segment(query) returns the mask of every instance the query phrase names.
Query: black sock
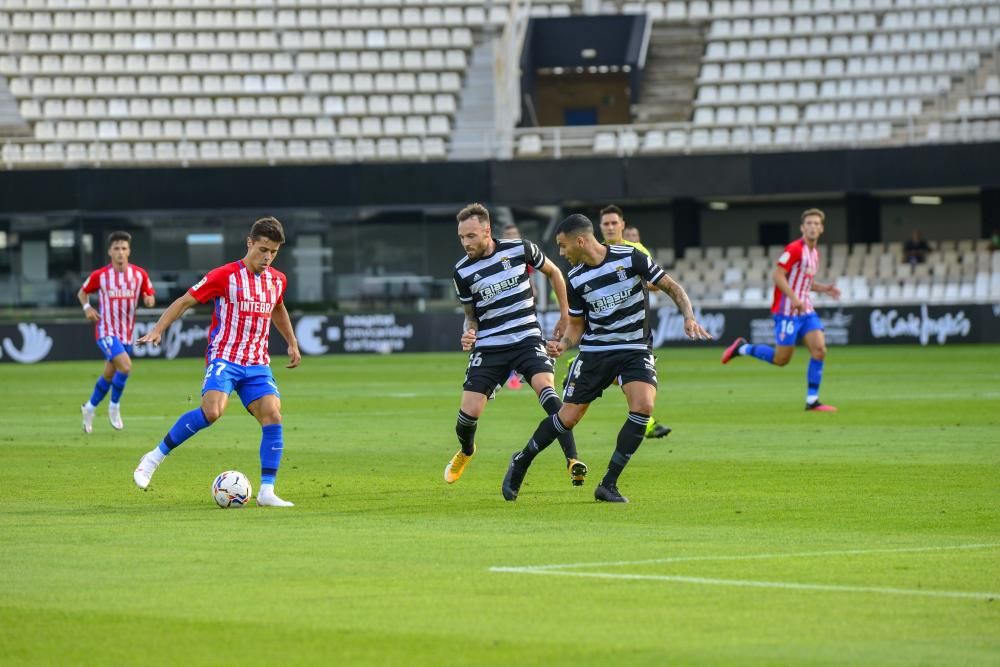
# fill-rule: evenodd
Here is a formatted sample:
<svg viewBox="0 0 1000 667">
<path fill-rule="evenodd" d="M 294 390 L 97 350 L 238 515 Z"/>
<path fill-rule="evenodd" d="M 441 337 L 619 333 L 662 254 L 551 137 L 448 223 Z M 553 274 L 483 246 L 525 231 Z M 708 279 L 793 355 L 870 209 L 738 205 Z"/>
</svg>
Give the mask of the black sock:
<svg viewBox="0 0 1000 667">
<path fill-rule="evenodd" d="M 554 390 L 549 387 L 545 387 L 539 395 L 539 402 L 548 415 L 554 415 L 560 410 L 563 404 Z M 572 430 L 567 430 L 557 436 L 567 462 L 571 459 L 578 459 L 578 454 L 574 436 Z"/>
<path fill-rule="evenodd" d="M 472 455 L 474 452 L 474 440 L 478 419 L 470 416 L 460 410 L 457 417 L 456 430 L 463 454 Z"/>
<path fill-rule="evenodd" d="M 628 463 L 631 457 L 639 447 L 643 440 L 647 423 L 651 416 L 629 411 L 629 416 L 618 434 L 617 445 L 609 463 L 608 469 L 600 485 L 611 487 L 616 485 L 619 476 Z"/>
<path fill-rule="evenodd" d="M 559 434 L 568 430 L 556 414 L 542 420 L 528 443 L 518 456 L 518 460 L 529 463 L 542 451 L 556 439 Z"/>
</svg>

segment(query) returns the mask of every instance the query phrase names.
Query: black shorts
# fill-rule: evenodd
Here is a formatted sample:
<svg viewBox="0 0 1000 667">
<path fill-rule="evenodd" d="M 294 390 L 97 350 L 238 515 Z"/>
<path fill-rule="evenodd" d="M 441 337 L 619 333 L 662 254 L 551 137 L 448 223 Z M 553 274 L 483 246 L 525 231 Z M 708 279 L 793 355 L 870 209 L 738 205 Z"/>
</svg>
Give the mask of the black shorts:
<svg viewBox="0 0 1000 667">
<path fill-rule="evenodd" d="M 490 396 L 498 385 L 502 385 L 513 370 L 524 376 L 529 383 L 536 373 L 554 373 L 554 361 L 547 355 L 543 342 L 537 338 L 530 338 L 515 345 L 495 350 L 488 348 L 473 351 L 470 355 L 463 388 L 467 391 L 479 393 Z"/>
<path fill-rule="evenodd" d="M 562 399 L 564 403 L 588 404 L 600 397 L 605 389 L 617 380 L 621 386 L 633 381 L 642 381 L 657 388 L 656 364 L 652 352 L 637 350 L 623 350 L 606 352 L 581 352 L 568 369 L 568 376 Z"/>
</svg>

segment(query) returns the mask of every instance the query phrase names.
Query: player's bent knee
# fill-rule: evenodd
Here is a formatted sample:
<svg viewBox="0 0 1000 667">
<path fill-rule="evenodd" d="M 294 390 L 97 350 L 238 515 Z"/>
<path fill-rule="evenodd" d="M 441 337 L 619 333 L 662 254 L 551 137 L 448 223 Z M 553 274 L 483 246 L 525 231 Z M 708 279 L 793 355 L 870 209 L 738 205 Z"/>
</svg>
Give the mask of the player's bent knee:
<svg viewBox="0 0 1000 667">
<path fill-rule="evenodd" d="M 566 428 L 572 429 L 582 419 L 582 413 L 571 409 L 567 409 L 565 407 L 557 413 L 560 421 Z"/>
<path fill-rule="evenodd" d="M 813 359 L 820 361 L 824 360 L 826 355 L 827 350 L 826 350 L 825 346 L 817 349 L 812 350 L 811 353 Z"/>
<path fill-rule="evenodd" d="M 202 407 L 202 411 L 206 419 L 210 424 L 214 423 L 220 419 L 223 413 L 223 411 L 220 407 L 213 406 L 209 407 Z"/>
<path fill-rule="evenodd" d="M 575 414 L 566 418 L 560 416 L 560 420 L 566 428 L 571 429 L 575 427 L 580 420 Z"/>
</svg>

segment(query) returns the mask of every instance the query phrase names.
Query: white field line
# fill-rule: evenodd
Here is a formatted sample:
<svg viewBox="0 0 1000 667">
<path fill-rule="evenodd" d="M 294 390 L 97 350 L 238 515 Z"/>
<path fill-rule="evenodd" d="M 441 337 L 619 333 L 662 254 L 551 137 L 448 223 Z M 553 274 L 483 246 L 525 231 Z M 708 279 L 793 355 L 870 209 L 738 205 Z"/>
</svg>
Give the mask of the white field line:
<svg viewBox="0 0 1000 667">
<path fill-rule="evenodd" d="M 1000 543 L 884 549 L 861 549 L 745 555 L 737 556 L 696 556 L 596 563 L 578 563 L 515 567 L 496 566 L 489 568 L 490 572 L 628 580 L 660 581 L 706 585 L 834 592 L 854 592 L 914 596 L 971 599 L 1000 599 L 1000 593 L 932 590 L 826 584 L 710 578 L 673 575 L 650 575 L 623 573 L 581 572 L 569 570 L 590 567 L 605 567 L 701 561 L 725 561 L 877 554 L 910 553 L 998 548 Z"/>
<path fill-rule="evenodd" d="M 701 561 L 729 561 L 831 556 L 931 552 L 940 551 L 1000 548 L 1000 543 L 984 543 L 948 546 L 872 549 L 829 550 L 825 551 L 732 555 L 687 556 L 625 561 L 597 562 L 554 564 L 531 566 L 522 566 L 514 568 L 491 567 L 489 571 L 530 570 L 543 571 L 565 569 L 575 569 L 591 567 L 606 567 Z"/>
<path fill-rule="evenodd" d="M 647 575 L 589 572 L 575 572 L 563 570 L 540 570 L 528 568 L 491 568 L 492 571 L 524 574 L 629 580 L 647 580 L 734 587 L 773 588 L 779 589 L 836 592 L 853 592 L 932 597 L 986 599 L 1000 599 L 1000 593 L 951 591 L 858 586 L 813 584 L 790 582 L 744 580 L 736 580 L 666 575 Z"/>
</svg>

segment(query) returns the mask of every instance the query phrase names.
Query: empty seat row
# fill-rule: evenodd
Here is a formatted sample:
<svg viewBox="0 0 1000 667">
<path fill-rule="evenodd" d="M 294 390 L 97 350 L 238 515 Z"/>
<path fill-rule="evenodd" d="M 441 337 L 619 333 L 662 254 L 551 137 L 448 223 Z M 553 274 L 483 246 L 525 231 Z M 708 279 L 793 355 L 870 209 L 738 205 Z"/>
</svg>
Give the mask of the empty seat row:
<svg viewBox="0 0 1000 667">
<path fill-rule="evenodd" d="M 0 29 L 19 31 L 72 31 L 217 30 L 276 28 L 282 29 L 351 28 L 371 27 L 396 28 L 400 26 L 423 27 L 464 27 L 486 23 L 504 23 L 508 17 L 507 8 L 499 2 L 488 10 L 481 5 L 468 7 L 412 6 L 373 8 L 275 9 L 211 10 L 114 11 L 105 10 L 0 12 Z"/>
<path fill-rule="evenodd" d="M 411 29 L 396 28 L 392 29 L 346 30 L 288 30 L 273 33 L 269 30 L 234 32 L 151 32 L 91 33 L 87 32 L 65 33 L 10 33 L 3 36 L 5 42 L 0 45 L 10 51 L 79 53 L 124 51 L 207 51 L 315 49 L 339 50 L 346 49 L 364 49 L 379 50 L 387 48 L 467 48 L 472 46 L 472 34 L 469 28 L 415 28 Z"/>
<path fill-rule="evenodd" d="M 923 107 L 919 100 L 896 98 L 888 100 L 830 103 L 807 103 L 801 113 L 797 105 L 728 106 L 716 107 L 700 107 L 695 110 L 693 122 L 697 125 L 741 125 L 793 123 L 801 119 L 810 122 L 823 122 L 880 119 L 900 119 L 919 115 Z"/>
<path fill-rule="evenodd" d="M 954 51 L 943 53 L 892 56 L 888 55 L 842 58 L 795 60 L 755 62 L 731 62 L 722 66 L 711 63 L 704 63 L 700 79 L 704 81 L 727 80 L 747 80 L 820 79 L 830 77 L 872 77 L 903 74 L 960 73 L 977 68 L 980 62 L 979 53 Z"/>
<path fill-rule="evenodd" d="M 43 102 L 27 98 L 20 103 L 20 111 L 26 120 L 148 118 L 233 117 L 276 116 L 293 117 L 302 115 L 311 116 L 323 115 L 340 116 L 431 114 L 453 115 L 455 111 L 455 97 L 449 94 L 425 95 L 396 94 L 392 95 L 311 96 L 218 98 L 130 98 L 50 99 Z"/>
<path fill-rule="evenodd" d="M 132 74 L 267 71 L 287 72 L 320 70 L 344 72 L 365 71 L 465 71 L 467 64 L 466 53 L 460 50 L 409 50 L 403 51 L 388 50 L 380 51 L 301 52 L 295 55 L 288 53 L 215 52 L 211 53 L 138 53 L 101 55 L 97 54 L 83 55 L 74 54 L 34 56 L 6 56 L 0 66 L 0 71 L 25 74 Z"/>
<path fill-rule="evenodd" d="M 55 164 L 73 166 L 82 163 L 102 164 L 107 163 L 153 162 L 180 164 L 203 161 L 254 161 L 273 162 L 286 160 L 307 159 L 342 161 L 367 160 L 408 160 L 443 159 L 446 155 L 446 142 L 440 137 L 404 137 L 400 139 L 384 137 L 377 139 L 346 139 L 280 140 L 152 142 L 127 142 L 123 141 L 84 143 L 6 143 L 0 150 L 0 161 L 9 164 Z"/>
<path fill-rule="evenodd" d="M 329 75 L 275 74 L 266 75 L 250 74 L 162 76 L 34 77 L 20 77 L 10 80 L 11 93 L 20 97 L 38 97 L 165 95 L 226 95 L 291 94 L 308 92 L 363 93 L 458 92 L 462 86 L 459 74 L 454 72 L 426 72 L 416 73 L 402 72 L 398 73 L 359 73 L 355 74 L 339 73 Z"/>
<path fill-rule="evenodd" d="M 975 26 L 1000 23 L 1000 6 L 994 4 L 989 6 L 974 6 L 967 8 L 963 6 L 949 8 L 944 5 L 932 10 L 910 11 L 889 11 L 884 14 L 882 22 L 883 30 L 906 30 L 932 27 L 967 26 Z"/>
<path fill-rule="evenodd" d="M 868 142 L 883 142 L 892 138 L 892 124 L 884 122 L 845 123 L 789 124 L 772 127 L 759 126 L 696 128 L 689 130 L 680 128 L 665 130 L 653 129 L 641 133 L 631 129 L 618 132 L 597 131 L 583 153 L 627 155 L 637 152 L 682 152 L 694 149 L 717 149 L 721 151 L 753 147 L 786 146 L 796 145 L 803 146 L 836 143 L 852 144 Z M 524 133 L 517 138 L 516 154 L 521 157 L 528 157 L 556 152 L 558 140 L 554 139 L 547 140 L 537 133 Z M 558 150 L 569 153 L 574 146 L 563 145 Z"/>
<path fill-rule="evenodd" d="M 845 13 L 834 15 L 803 15 L 774 17 L 763 17 L 751 19 L 717 20 L 712 22 L 709 34 L 710 39 L 751 36 L 760 37 L 799 34 L 826 33 L 844 33 L 848 34 L 858 31 L 870 32 L 878 29 L 878 20 L 874 13 Z"/>
<path fill-rule="evenodd" d="M 801 58 L 809 56 L 816 61 L 828 54 L 832 55 L 857 54 L 851 60 L 860 60 L 859 54 L 876 50 L 871 48 L 840 50 L 836 52 L 828 48 L 802 48 L 797 45 L 793 54 L 789 43 L 785 45 L 784 40 L 753 40 L 748 42 L 740 41 L 721 41 L 708 43 L 704 60 L 708 62 L 733 60 L 737 61 L 775 59 L 779 61 L 795 56 Z M 911 62 L 915 59 L 922 58 L 926 61 L 932 58 L 945 58 L 949 63 L 966 58 L 976 57 L 973 64 L 950 65 L 955 68 L 978 66 L 978 55 L 974 49 L 979 48 L 989 48 L 1000 42 L 1000 28 L 971 31 L 973 38 L 970 42 L 942 45 L 933 49 L 921 48 L 915 53 L 897 53 L 897 62 Z M 881 60 L 891 62 L 894 55 L 882 55 Z M 824 38 L 812 38 L 807 42 L 819 42 Z M 787 47 L 787 53 L 781 53 Z"/>
<path fill-rule="evenodd" d="M 772 83 L 750 83 L 722 85 L 703 85 L 698 88 L 695 104 L 728 104 L 741 103 L 844 99 L 877 99 L 902 96 L 929 97 L 947 92 L 950 86 L 950 78 L 943 75 L 938 76 L 877 78 L 871 79 L 839 79 L 820 81 L 808 81 Z"/>
<path fill-rule="evenodd" d="M 344 117 L 337 120 L 329 118 L 289 118 L 214 120 L 181 120 L 113 121 L 45 121 L 35 124 L 35 139 L 53 141 L 133 139 L 273 138 L 327 136 L 366 137 L 416 135 L 447 136 L 450 131 L 450 122 L 445 116 L 395 116 L 381 117 L 367 116 L 362 118 Z"/>
<path fill-rule="evenodd" d="M 706 0 L 695 0 L 684 2 L 667 0 L 666 2 L 628 2 L 623 5 L 623 11 L 630 13 L 646 12 L 655 19 L 664 18 L 670 20 L 742 17 L 755 18 L 763 16 L 781 17 L 789 15 L 843 13 L 855 13 L 924 7 L 948 9 L 950 5 L 959 4 L 971 10 L 978 5 L 989 7 L 992 0 L 968 0 L 956 3 L 949 3 L 942 0 L 717 0 L 713 2 Z"/>
<path fill-rule="evenodd" d="M 996 140 L 1000 138 L 1000 120 L 974 120 L 963 119 L 958 120 L 939 122 L 933 122 L 928 125 L 926 133 L 926 140 L 936 142 Z"/>
<path fill-rule="evenodd" d="M 976 48 L 988 48 L 1000 41 L 1000 28 L 996 26 L 962 31 L 932 31 L 872 35 L 857 34 L 829 37 L 820 36 L 770 39 L 735 40 L 731 41 L 720 40 L 708 42 L 705 56 L 710 60 L 782 59 L 789 57 L 818 57 L 824 55 L 857 55 L 867 53 L 892 53 L 960 50 L 964 51 Z"/>
<path fill-rule="evenodd" d="M 970 98 L 963 98 L 958 101 L 956 108 L 956 113 L 963 116 L 986 116 L 993 117 L 1000 116 L 1000 95 L 990 95 Z"/>
</svg>

